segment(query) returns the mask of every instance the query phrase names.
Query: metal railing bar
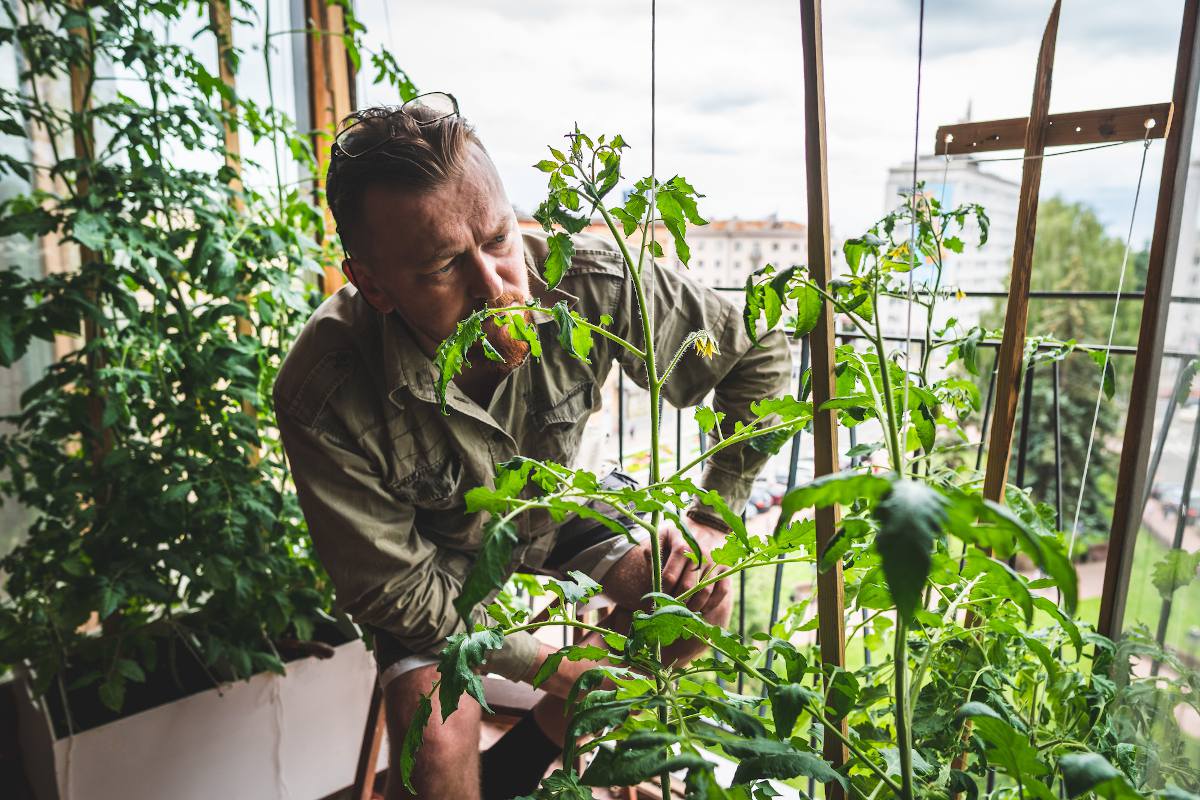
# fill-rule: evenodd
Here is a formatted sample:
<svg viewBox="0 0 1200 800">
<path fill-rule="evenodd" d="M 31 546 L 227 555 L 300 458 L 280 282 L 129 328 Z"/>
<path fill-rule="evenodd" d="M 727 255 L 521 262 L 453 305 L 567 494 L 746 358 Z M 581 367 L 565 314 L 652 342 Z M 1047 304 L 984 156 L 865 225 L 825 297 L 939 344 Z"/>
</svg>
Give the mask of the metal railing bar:
<svg viewBox="0 0 1200 800">
<path fill-rule="evenodd" d="M 778 620 L 779 610 L 781 602 L 782 584 L 785 564 L 779 563 L 775 565 L 772 603 L 769 617 L 768 634 Z M 798 468 L 801 445 L 802 430 L 792 436 L 786 489 L 790 490 L 796 486 L 798 475 Z M 797 399 L 802 395 L 804 376 L 809 367 L 810 359 L 810 343 L 808 337 L 803 337 L 801 341 L 801 353 L 800 368 L 798 372 L 796 395 Z M 772 666 L 774 650 L 768 650 L 765 665 L 769 670 Z"/>
<path fill-rule="evenodd" d="M 1168 399 L 1168 403 L 1149 464 L 1146 481 L 1146 487 L 1141 505 L 1144 513 L 1144 509 L 1148 502 L 1172 422 L 1178 406 L 1177 398 L 1182 390 L 1184 381 L 1190 380 L 1187 370 L 1194 357 L 1181 360 L 1173 389 Z"/>
<path fill-rule="evenodd" d="M 1184 477 L 1176 525 L 1171 550 L 1178 550 L 1182 548 L 1184 534 L 1187 527 L 1198 458 L 1200 454 L 1200 414 L 1197 414 L 1193 427 L 1191 445 Z M 1172 609 L 1172 598 L 1168 596 L 1163 599 L 1156 629 L 1156 640 L 1160 647 L 1164 647 L 1166 633 Z M 1151 666 L 1151 675 L 1157 676 L 1160 666 L 1159 660 L 1155 660 Z"/>
<path fill-rule="evenodd" d="M 1077 291 L 1069 290 L 1034 290 L 1029 292 L 1030 299 L 1040 299 L 1049 300 L 1062 299 L 1092 301 L 1110 301 L 1119 299 L 1116 291 L 1088 290 Z M 1007 299 L 1009 295 L 1008 291 L 996 290 L 979 290 L 965 293 L 967 298 Z M 1192 304 L 1200 304 L 1200 296 L 1179 295 L 1170 297 L 1171 303 Z M 1122 291 L 1119 296 L 1120 300 L 1139 301 L 1144 300 L 1144 291 Z M 744 286 L 718 286 L 709 288 L 722 292 L 744 292 Z M 954 296 L 954 290 L 943 290 L 938 293 L 946 297 Z"/>
</svg>

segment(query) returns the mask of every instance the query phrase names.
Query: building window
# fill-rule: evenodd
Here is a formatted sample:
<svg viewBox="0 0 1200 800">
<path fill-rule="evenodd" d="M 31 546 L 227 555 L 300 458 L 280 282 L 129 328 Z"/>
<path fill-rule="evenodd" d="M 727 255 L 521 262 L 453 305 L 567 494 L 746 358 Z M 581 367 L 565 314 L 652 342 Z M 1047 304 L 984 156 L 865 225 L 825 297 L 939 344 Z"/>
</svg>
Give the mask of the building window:
<svg viewBox="0 0 1200 800">
<path fill-rule="evenodd" d="M 780 248 L 780 243 L 776 241 L 777 242 L 772 242 L 772 243 L 771 247 L 772 251 L 778 251 Z"/>
<path fill-rule="evenodd" d="M 739 241 L 734 243 L 734 250 L 739 252 L 742 248 L 742 242 Z"/>
<path fill-rule="evenodd" d="M 799 250 L 799 244 L 795 242 L 793 242 L 791 248 L 792 251 L 795 252 Z"/>
</svg>

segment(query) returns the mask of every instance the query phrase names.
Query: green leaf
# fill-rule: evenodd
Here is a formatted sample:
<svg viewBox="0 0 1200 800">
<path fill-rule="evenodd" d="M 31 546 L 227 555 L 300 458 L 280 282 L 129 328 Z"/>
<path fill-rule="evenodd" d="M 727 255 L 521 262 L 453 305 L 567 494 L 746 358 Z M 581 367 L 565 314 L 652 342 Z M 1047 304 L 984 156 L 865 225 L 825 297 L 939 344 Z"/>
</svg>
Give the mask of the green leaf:
<svg viewBox="0 0 1200 800">
<path fill-rule="evenodd" d="M 818 756 L 809 753 L 794 751 L 786 752 L 761 754 L 743 758 L 734 774 L 733 783 L 736 785 L 767 778 L 788 779 L 807 777 L 824 784 L 835 782 L 846 788 L 847 779 Z"/>
<path fill-rule="evenodd" d="M 778 537 L 779 533 L 789 524 L 796 513 L 802 509 L 812 507 L 820 508 L 836 504 L 849 505 L 860 499 L 870 505 L 892 485 L 889 478 L 858 470 L 850 470 L 821 477 L 787 492 L 781 502 L 780 516 L 776 526 L 774 536 Z"/>
<path fill-rule="evenodd" d="M 514 800 L 594 800 L 594 796 L 590 790 L 579 783 L 579 777 L 573 772 L 567 772 L 562 769 L 557 769 L 543 779 L 535 794 L 521 797 Z"/>
<path fill-rule="evenodd" d="M 567 645 L 548 656 L 539 669 L 531 683 L 535 688 L 556 673 L 564 657 L 570 661 L 591 660 L 601 660 L 609 655 L 608 651 L 596 645 Z"/>
<path fill-rule="evenodd" d="M 715 412 L 711 408 L 704 406 L 698 406 L 695 410 L 695 419 L 700 429 L 706 434 L 711 433 L 722 421 L 726 416 L 724 412 Z"/>
<path fill-rule="evenodd" d="M 134 682 L 141 683 L 146 680 L 146 676 L 141 666 L 133 660 L 127 659 L 118 659 L 115 663 L 116 671 L 122 675 L 126 679 Z"/>
<path fill-rule="evenodd" d="M 538 162 L 535 167 L 540 170 L 548 173 L 553 172 L 558 168 L 558 164 L 554 161 L 544 159 Z"/>
<path fill-rule="evenodd" d="M 560 598 L 563 603 L 576 603 L 581 602 L 600 592 L 602 587 L 585 574 L 577 570 L 571 570 L 568 574 L 571 580 L 549 579 L 548 588 Z"/>
<path fill-rule="evenodd" d="M 106 707 L 118 713 L 124 704 L 125 692 L 125 683 L 123 678 L 118 675 L 113 675 L 100 685 L 98 692 L 101 701 Z"/>
<path fill-rule="evenodd" d="M 1152 582 L 1162 598 L 1169 601 L 1176 590 L 1192 582 L 1196 578 L 1197 570 L 1200 566 L 1200 549 L 1193 553 L 1189 553 L 1181 549 L 1174 549 L 1167 552 L 1154 566 L 1152 574 Z"/>
<path fill-rule="evenodd" d="M 479 631 L 455 634 L 449 637 L 447 646 L 441 653 L 438 669 L 442 679 L 439 690 L 442 720 L 446 720 L 456 710 L 462 693 L 470 694 L 488 714 L 493 713 L 487 704 L 481 679 L 475 670 L 483 665 L 489 650 L 500 649 L 503 645 L 503 637 L 497 629 L 487 629 Z"/>
<path fill-rule="evenodd" d="M 571 265 L 574 252 L 574 247 L 569 234 L 565 233 L 557 233 L 547 238 L 549 250 L 547 258 L 543 268 L 543 277 L 550 289 L 555 288 L 561 280 Z"/>
<path fill-rule="evenodd" d="M 821 697 L 812 690 L 795 683 L 787 683 L 768 688 L 768 692 L 777 738 L 784 739 L 790 737 L 796 722 L 802 712 L 809 706 L 820 707 Z"/>
<path fill-rule="evenodd" d="M 449 414 L 445 399 L 448 387 L 455 377 L 461 373 L 463 366 L 471 366 L 465 355 L 472 344 L 484 337 L 483 324 L 487 316 L 487 310 L 481 310 L 473 313 L 466 319 L 458 323 L 455 333 L 439 344 L 434 357 L 434 365 L 438 372 L 438 376 L 435 387 L 439 404 L 443 414 Z"/>
<path fill-rule="evenodd" d="M 595 757 L 581 778 L 582 783 L 589 786 L 633 786 L 652 778 L 662 773 L 684 769 L 704 769 L 710 767 L 702 757 L 693 753 L 672 754 L 667 748 L 635 749 L 615 750 L 603 745 L 597 748 Z"/>
<path fill-rule="evenodd" d="M 568 309 L 565 301 L 559 301 L 549 310 L 559 327 L 559 334 L 558 339 L 564 350 L 582 363 L 587 364 L 591 363 L 588 357 L 593 345 L 593 336 L 591 330 L 577 322 L 582 318 Z"/>
<path fill-rule="evenodd" d="M 1081 653 L 1083 645 L 1082 638 L 1078 627 L 1072 619 L 1063 613 L 1061 609 L 1052 601 L 1046 597 L 1034 596 L 1033 601 L 1034 607 L 1040 609 L 1055 618 L 1066 633 L 1077 653 Z"/>
<path fill-rule="evenodd" d="M 1138 798 L 1142 797 L 1128 783 L 1126 777 L 1103 757 L 1095 753 L 1089 752 L 1064 755 L 1057 764 L 1062 774 L 1068 798 L 1075 798 L 1091 792 L 1109 800 L 1120 798 Z"/>
<path fill-rule="evenodd" d="M 941 494 L 924 483 L 910 480 L 899 480 L 892 484 L 891 490 L 879 503 L 874 513 L 881 526 L 874 545 L 881 556 L 883 569 L 890 593 L 901 617 L 910 624 L 921 602 L 921 598 L 930 570 L 934 542 L 946 521 L 946 500 Z"/>
<path fill-rule="evenodd" d="M 107 237 L 111 230 L 110 225 L 104 217 L 81 209 L 74 217 L 72 221 L 71 236 L 84 247 L 94 251 L 100 251 L 104 249 L 107 243 Z"/>
<path fill-rule="evenodd" d="M 1103 391 L 1105 398 L 1111 400 L 1115 393 L 1115 370 L 1113 362 L 1107 351 L 1101 350 L 1090 352 L 1091 359 L 1102 369 Z"/>
<path fill-rule="evenodd" d="M 815 328 L 820 318 L 824 300 L 815 287 L 806 282 L 793 288 L 791 295 L 796 299 L 796 326 L 792 335 L 797 338 L 807 335 Z"/>
<path fill-rule="evenodd" d="M 956 715 L 959 719 L 972 718 L 974 725 L 973 731 L 986 745 L 986 755 L 991 764 L 1001 768 L 1013 779 L 1036 778 L 1048 774 L 1049 769 L 1040 759 L 1038 751 L 1030 744 L 1026 735 L 1018 731 L 989 706 L 978 702 L 969 702 L 961 707 Z"/>
<path fill-rule="evenodd" d="M 818 564 L 818 571 L 823 574 L 834 567 L 848 550 L 852 541 L 844 528 L 839 528 L 820 553 Z"/>
<path fill-rule="evenodd" d="M 400 775 L 403 783 L 410 793 L 415 793 L 415 789 L 411 781 L 412 771 L 415 764 L 416 755 L 422 744 L 424 731 L 432 712 L 432 706 L 431 697 L 421 694 L 418 704 L 404 738 L 400 755 Z"/>
<path fill-rule="evenodd" d="M 462 592 L 454 602 L 454 607 L 462 618 L 470 625 L 472 609 L 493 591 L 503 586 L 510 573 L 513 548 L 518 541 L 517 530 L 511 522 L 498 519 L 489 524 L 480 550 L 463 584 Z"/>
<path fill-rule="evenodd" d="M 1034 603 L 1026 581 L 1006 563 L 990 557 L 980 550 L 973 548 L 966 553 L 963 576 L 969 579 L 981 575 L 987 575 L 978 585 L 992 589 L 987 594 L 1009 598 L 1021 608 L 1027 626 L 1032 624 Z"/>
<path fill-rule="evenodd" d="M 744 290 L 743 324 L 748 337 L 756 347 L 761 347 L 758 340 L 758 332 L 757 327 L 758 319 L 763 310 L 760 287 L 754 283 L 754 273 L 746 278 Z"/>
</svg>

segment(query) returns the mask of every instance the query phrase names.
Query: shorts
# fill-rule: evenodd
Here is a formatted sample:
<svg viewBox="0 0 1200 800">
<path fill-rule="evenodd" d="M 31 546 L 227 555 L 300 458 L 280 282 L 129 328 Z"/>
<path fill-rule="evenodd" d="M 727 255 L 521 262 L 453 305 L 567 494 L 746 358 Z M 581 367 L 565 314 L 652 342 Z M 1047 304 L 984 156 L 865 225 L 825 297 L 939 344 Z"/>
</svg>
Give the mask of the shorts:
<svg viewBox="0 0 1200 800">
<path fill-rule="evenodd" d="M 571 516 L 559 528 L 555 535 L 556 539 L 545 561 L 536 573 L 564 579 L 569 572 L 578 570 L 600 584 L 607 572 L 631 550 L 648 537 L 648 533 L 640 527 L 630 531 L 633 541 L 628 536 L 616 532 L 594 520 Z M 392 680 L 412 670 L 439 663 L 437 655 L 414 654 L 395 637 L 385 631 L 368 625 L 366 629 L 372 634 L 380 688 L 385 688 Z M 637 482 L 623 472 L 613 471 L 600 480 L 600 485 L 609 490 L 636 486 Z M 593 503 L 588 504 L 627 527 L 630 523 L 606 505 Z"/>
</svg>

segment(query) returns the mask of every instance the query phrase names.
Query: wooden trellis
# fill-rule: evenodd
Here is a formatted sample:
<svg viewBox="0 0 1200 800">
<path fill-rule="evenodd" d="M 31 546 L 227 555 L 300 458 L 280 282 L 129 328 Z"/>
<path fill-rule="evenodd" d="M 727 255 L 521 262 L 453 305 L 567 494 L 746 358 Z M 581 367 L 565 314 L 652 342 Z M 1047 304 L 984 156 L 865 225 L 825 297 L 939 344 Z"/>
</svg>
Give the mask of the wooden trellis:
<svg viewBox="0 0 1200 800">
<path fill-rule="evenodd" d="M 1181 227 L 1196 221 L 1183 219 L 1185 185 L 1193 139 L 1198 91 L 1200 87 L 1200 0 L 1186 0 L 1183 13 L 1172 97 L 1174 116 L 1171 135 L 1166 138 L 1136 354 L 1123 441 L 1098 624 L 1099 632 L 1113 639 L 1121 634 L 1136 537 L 1141 524 L 1158 389 L 1161 373 L 1165 331 Z"/>
</svg>

